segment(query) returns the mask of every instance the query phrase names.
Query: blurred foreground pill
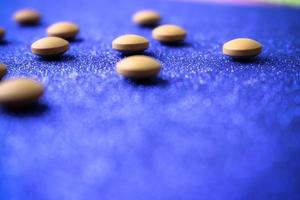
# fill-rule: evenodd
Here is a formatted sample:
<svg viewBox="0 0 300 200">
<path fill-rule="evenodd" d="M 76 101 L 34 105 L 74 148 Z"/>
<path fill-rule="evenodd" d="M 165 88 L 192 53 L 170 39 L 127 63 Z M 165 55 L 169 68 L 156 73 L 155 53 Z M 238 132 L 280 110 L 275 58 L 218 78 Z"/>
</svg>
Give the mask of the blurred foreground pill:
<svg viewBox="0 0 300 200">
<path fill-rule="evenodd" d="M 66 52 L 69 48 L 69 42 L 61 38 L 57 37 L 46 37 L 41 39 L 40 39 L 33 43 L 31 46 L 32 53 L 42 57 L 53 57 L 61 55 Z"/>
<path fill-rule="evenodd" d="M 0 63 L 0 79 L 7 73 L 7 69 L 5 65 Z"/>
<path fill-rule="evenodd" d="M 12 79 L 14 80 L 9 80 L 1 82 L 0 85 L 0 104 L 7 106 L 21 106 L 31 104 L 37 102 L 39 98 L 43 95 L 44 91 L 44 88 L 42 84 L 36 81 L 29 79 Z"/>
<path fill-rule="evenodd" d="M 4 39 L 5 35 L 5 30 L 4 29 L 0 27 L 0 42 Z"/>
<path fill-rule="evenodd" d="M 132 18 L 133 22 L 139 25 L 144 26 L 153 26 L 158 24 L 161 18 L 160 14 L 158 12 L 151 10 L 141 10 L 134 14 Z"/>
<path fill-rule="evenodd" d="M 258 42 L 254 40 L 247 38 L 240 38 L 236 39 L 229 41 L 223 45 L 223 54 L 235 58 L 248 58 L 256 56 L 260 54 L 262 50 L 262 45 Z"/>
<path fill-rule="evenodd" d="M 35 10 L 31 9 L 24 9 L 17 11 L 14 15 L 14 17 L 15 21 L 22 25 L 34 25 L 39 23 L 41 17 L 39 12 Z"/>
<path fill-rule="evenodd" d="M 116 67 L 116 71 L 120 74 L 127 78 L 134 79 L 146 79 L 154 77 L 159 73 L 161 68 L 161 64 L 156 60 L 148 56 L 138 55 L 134 56 L 132 56 L 125 58 L 117 63 Z"/>
<path fill-rule="evenodd" d="M 79 32 L 79 26 L 71 22 L 58 22 L 53 24 L 47 28 L 47 32 L 48 36 L 53 36 L 62 38 L 67 39 L 71 39 L 75 37 Z"/>
<path fill-rule="evenodd" d="M 153 38 L 161 42 L 166 43 L 175 43 L 183 41 L 185 38 L 187 33 L 186 32 L 182 27 L 175 25 L 163 25 L 154 29 L 152 33 Z"/>
<path fill-rule="evenodd" d="M 113 40 L 112 44 L 112 48 L 123 53 L 136 53 L 141 52 L 145 50 L 149 47 L 149 41 L 145 38 L 141 36 L 132 34 L 126 34 L 128 35 L 123 35 Z"/>
</svg>

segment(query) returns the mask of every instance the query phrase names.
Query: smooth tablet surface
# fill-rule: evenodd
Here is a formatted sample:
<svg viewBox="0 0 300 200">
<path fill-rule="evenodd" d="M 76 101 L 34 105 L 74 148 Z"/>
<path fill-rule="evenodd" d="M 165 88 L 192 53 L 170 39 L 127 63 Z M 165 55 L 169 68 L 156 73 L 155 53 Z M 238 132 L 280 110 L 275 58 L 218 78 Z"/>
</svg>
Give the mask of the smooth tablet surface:
<svg viewBox="0 0 300 200">
<path fill-rule="evenodd" d="M 0 103 L 3 104 L 24 104 L 31 103 L 36 101 L 42 96 L 44 92 L 44 88 L 40 83 L 30 79 L 17 79 L 13 80 L 10 80 L 1 82 L 0 85 Z"/>
<path fill-rule="evenodd" d="M 4 39 L 5 34 L 5 30 L 4 29 L 0 27 L 0 41 Z"/>
<path fill-rule="evenodd" d="M 27 25 L 36 24 L 40 22 L 40 17 L 41 19 L 40 13 L 38 11 L 31 9 L 24 9 L 17 11 L 14 16 L 14 19 L 19 23 L 23 25 Z"/>
<path fill-rule="evenodd" d="M 179 42 L 184 40 L 186 36 L 187 33 L 186 32 L 182 27 L 175 25 L 163 25 L 154 29 L 152 33 L 153 38 L 159 41 L 168 43 L 171 42 Z"/>
<path fill-rule="evenodd" d="M 223 53 L 226 55 L 237 58 L 243 58 L 256 56 L 260 54 L 262 50 L 262 45 L 258 42 L 254 40 L 246 38 L 237 38 L 239 39 L 235 39 L 228 42 L 223 45 Z"/>
<path fill-rule="evenodd" d="M 116 71 L 120 74 L 128 78 L 137 79 L 150 78 L 156 75 L 160 72 L 161 67 L 160 63 L 156 60 L 150 57 L 141 55 L 136 55 L 138 56 L 132 56 L 125 58 L 117 63 L 116 67 Z"/>
<path fill-rule="evenodd" d="M 133 22 L 139 25 L 146 26 L 150 26 L 158 24 L 161 18 L 160 14 L 158 12 L 151 10 L 143 10 L 134 14 L 132 18 Z"/>
<path fill-rule="evenodd" d="M 69 48 L 69 42 L 61 38 L 57 37 L 46 37 L 41 39 L 40 39 L 35 42 L 31 45 L 31 49 L 33 53 L 40 56 L 45 57 L 57 56 L 62 54 L 66 52 Z"/>
<path fill-rule="evenodd" d="M 112 48 L 119 51 L 124 52 L 132 53 L 133 52 L 140 52 L 146 50 L 149 46 L 149 41 L 145 38 L 141 36 L 132 34 L 128 34 L 119 37 L 112 41 Z"/>
<path fill-rule="evenodd" d="M 5 65 L 0 63 L 0 78 L 1 78 L 7 73 L 7 69 Z"/>
<path fill-rule="evenodd" d="M 79 32 L 79 27 L 75 24 L 71 22 L 58 22 L 53 24 L 47 28 L 47 34 L 50 36 L 54 36 L 66 39 L 74 38 Z"/>
</svg>

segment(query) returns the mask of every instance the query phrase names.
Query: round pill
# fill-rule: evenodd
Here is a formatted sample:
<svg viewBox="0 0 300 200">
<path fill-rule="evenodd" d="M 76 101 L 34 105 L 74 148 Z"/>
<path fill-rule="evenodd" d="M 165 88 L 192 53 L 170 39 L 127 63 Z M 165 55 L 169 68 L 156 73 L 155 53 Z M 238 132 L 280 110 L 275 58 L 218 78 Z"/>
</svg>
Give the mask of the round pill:
<svg viewBox="0 0 300 200">
<path fill-rule="evenodd" d="M 152 33 L 153 38 L 159 41 L 167 43 L 179 42 L 184 40 L 186 36 L 187 33 L 186 32 L 183 28 L 175 25 L 163 25 L 154 29 Z"/>
<path fill-rule="evenodd" d="M 31 9 L 23 9 L 18 11 L 14 14 L 14 18 L 19 24 L 24 25 L 31 25 L 39 23 L 41 17 L 39 12 L 35 10 Z"/>
<path fill-rule="evenodd" d="M 158 12 L 151 10 L 143 10 L 134 14 L 132 18 L 133 22 L 139 25 L 144 26 L 152 26 L 158 24 L 161 18 L 160 14 Z"/>
<path fill-rule="evenodd" d="M 10 80 L 1 82 L 0 85 L 0 103 L 6 105 L 22 105 L 31 103 L 35 102 L 42 96 L 44 92 L 44 88 L 40 83 L 30 79 L 13 79 L 15 80 Z"/>
<path fill-rule="evenodd" d="M 254 40 L 246 38 L 239 38 L 237 39 L 236 39 L 229 41 L 223 45 L 223 53 L 234 58 L 245 58 L 252 57 L 256 56 L 260 54 L 262 50 L 262 45 L 258 42 Z"/>
<path fill-rule="evenodd" d="M 5 65 L 0 63 L 0 78 L 1 78 L 7 73 L 7 69 Z"/>
<path fill-rule="evenodd" d="M 4 38 L 5 34 L 5 30 L 4 29 L 0 27 L 0 40 L 1 42 Z"/>
<path fill-rule="evenodd" d="M 116 50 L 120 51 L 124 53 L 130 53 L 141 52 L 145 50 L 149 47 L 149 41 L 145 38 L 141 36 L 132 34 L 128 34 L 119 37 L 112 41 L 112 48 Z"/>
<path fill-rule="evenodd" d="M 79 27 L 75 24 L 71 22 L 58 22 L 53 24 L 47 28 L 47 34 L 50 36 L 61 37 L 59 38 L 69 39 L 74 38 L 79 32 Z"/>
<path fill-rule="evenodd" d="M 116 71 L 125 77 L 133 79 L 145 79 L 153 77 L 159 73 L 161 68 L 161 67 L 160 63 L 156 60 L 150 57 L 141 55 L 135 55 L 137 56 L 132 56 L 125 58 L 117 63 L 116 67 Z"/>
<path fill-rule="evenodd" d="M 33 43 L 31 46 L 32 53 L 44 57 L 48 57 L 57 56 L 62 54 L 66 52 L 69 48 L 69 42 L 61 38 L 57 37 L 47 37 L 40 39 Z"/>
</svg>

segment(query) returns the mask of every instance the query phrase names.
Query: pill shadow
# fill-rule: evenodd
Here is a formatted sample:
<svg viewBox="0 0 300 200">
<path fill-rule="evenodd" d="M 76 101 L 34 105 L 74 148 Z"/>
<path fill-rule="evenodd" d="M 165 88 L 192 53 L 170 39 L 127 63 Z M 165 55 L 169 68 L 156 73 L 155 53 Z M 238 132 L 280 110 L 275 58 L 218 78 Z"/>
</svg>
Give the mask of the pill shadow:
<svg viewBox="0 0 300 200">
<path fill-rule="evenodd" d="M 40 102 L 37 102 L 29 105 L 16 107 L 12 106 L 4 106 L 1 108 L 3 111 L 5 113 L 9 115 L 20 117 L 35 116 L 40 116 L 46 112 L 50 110 L 48 105 L 45 104 Z"/>
<path fill-rule="evenodd" d="M 156 77 L 154 78 L 144 79 L 138 80 L 130 79 L 126 78 L 126 79 L 129 83 L 134 85 L 135 86 L 152 86 L 167 87 L 169 84 L 168 80 L 166 80 L 160 77 Z"/>
<path fill-rule="evenodd" d="M 123 58 L 121 59 L 128 57 L 136 55 L 140 55 L 149 56 L 154 58 L 158 57 L 151 51 L 143 51 L 145 52 L 131 53 L 120 53 L 118 54 L 120 58 Z"/>
<path fill-rule="evenodd" d="M 135 55 L 143 55 L 150 56 L 156 58 L 156 55 L 152 52 L 148 50 L 147 51 L 139 52 L 119 52 L 118 55 L 122 58 L 124 58 Z M 171 43 L 161 43 L 162 45 L 172 48 L 181 48 L 192 47 L 192 44 L 189 42 L 183 41 L 185 42 Z"/>
<path fill-rule="evenodd" d="M 10 42 L 8 40 L 4 39 L 0 41 L 0 46 L 2 45 L 5 46 L 3 45 L 8 45 Z"/>
<path fill-rule="evenodd" d="M 67 54 L 63 54 L 65 55 L 61 55 L 53 57 L 40 57 L 36 58 L 40 61 L 47 62 L 54 62 L 52 61 L 59 62 L 69 62 L 75 60 L 76 58 L 75 56 Z"/>
<path fill-rule="evenodd" d="M 164 42 L 160 42 L 160 44 L 171 48 L 178 48 L 191 47 L 193 46 L 192 43 L 185 41 L 181 42 L 169 43 Z"/>
<path fill-rule="evenodd" d="M 68 39 L 69 42 L 74 43 L 80 43 L 84 41 L 83 38 L 79 38 L 75 37 L 76 38 L 72 38 Z"/>
<path fill-rule="evenodd" d="M 243 58 L 231 58 L 229 59 L 233 62 L 244 64 L 263 64 L 271 60 L 267 57 L 259 56 L 255 56 L 257 57 Z"/>
<path fill-rule="evenodd" d="M 145 51 L 147 52 L 143 52 L 141 55 L 149 56 L 155 58 L 158 56 L 156 55 L 154 55 L 156 54 L 151 51 Z"/>
<path fill-rule="evenodd" d="M 35 23 L 25 23 L 19 24 L 17 25 L 21 28 L 31 28 L 38 27 L 39 26 L 44 27 L 47 25 L 43 22 L 37 22 Z"/>
<path fill-rule="evenodd" d="M 131 53 L 125 52 L 127 53 L 122 52 L 120 52 L 119 51 L 118 56 L 123 59 L 124 58 L 136 55 L 141 55 L 150 56 L 155 58 L 155 54 L 153 52 L 147 51 L 143 51 L 145 52 L 137 52 Z"/>
<path fill-rule="evenodd" d="M 139 25 L 140 30 L 141 29 L 144 29 L 151 30 L 161 25 L 160 23 L 156 23 L 158 24 L 144 25 Z"/>
</svg>

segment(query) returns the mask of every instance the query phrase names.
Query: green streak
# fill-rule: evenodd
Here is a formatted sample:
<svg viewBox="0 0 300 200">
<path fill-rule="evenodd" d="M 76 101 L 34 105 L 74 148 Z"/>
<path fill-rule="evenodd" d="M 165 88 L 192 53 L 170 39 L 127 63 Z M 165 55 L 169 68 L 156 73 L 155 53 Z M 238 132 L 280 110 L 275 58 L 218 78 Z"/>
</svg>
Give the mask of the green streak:
<svg viewBox="0 0 300 200">
<path fill-rule="evenodd" d="M 289 5 L 293 5 L 298 6 L 296 5 L 300 6 L 300 0 L 268 0 L 271 2 L 276 3 L 280 3 Z"/>
</svg>

